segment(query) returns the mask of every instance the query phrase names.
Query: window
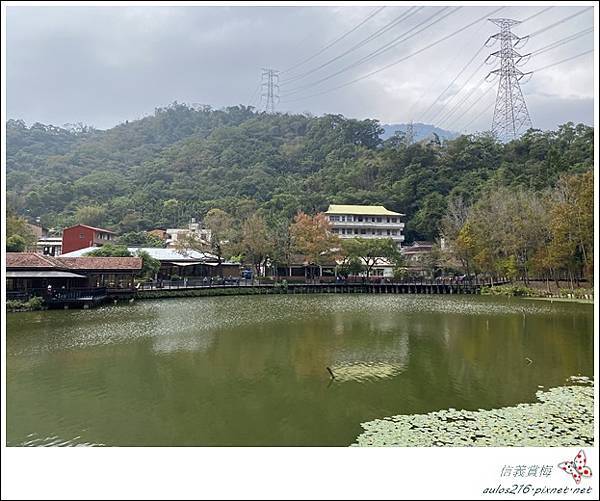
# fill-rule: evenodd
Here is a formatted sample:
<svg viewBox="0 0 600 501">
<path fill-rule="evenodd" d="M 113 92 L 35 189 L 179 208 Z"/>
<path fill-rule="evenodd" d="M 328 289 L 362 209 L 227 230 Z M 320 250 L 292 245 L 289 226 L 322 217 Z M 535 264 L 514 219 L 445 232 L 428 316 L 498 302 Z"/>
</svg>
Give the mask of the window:
<svg viewBox="0 0 600 501">
<path fill-rule="evenodd" d="M 355 235 L 359 233 L 358 229 L 354 229 L 354 233 Z"/>
<path fill-rule="evenodd" d="M 397 230 L 392 230 L 392 235 L 397 235 L 398 231 L 397 233 Z"/>
<path fill-rule="evenodd" d="M 396 223 L 397 222 L 397 218 L 393 217 L 392 219 L 392 223 Z"/>
<path fill-rule="evenodd" d="M 360 234 L 366 234 L 366 228 L 365 230 L 364 228 L 360 230 Z"/>
<path fill-rule="evenodd" d="M 80 233 L 79 236 L 80 239 L 84 239 L 84 233 Z"/>
<path fill-rule="evenodd" d="M 340 216 L 340 221 L 345 222 L 346 220 L 346 216 Z"/>
<path fill-rule="evenodd" d="M 376 218 L 374 217 L 371 218 L 372 221 L 370 222 L 376 222 Z"/>
<path fill-rule="evenodd" d="M 387 231 L 387 235 L 390 235 L 391 233 L 389 229 Z"/>
<path fill-rule="evenodd" d="M 357 219 L 355 216 L 355 220 L 357 220 L 359 222 L 363 222 L 363 218 L 362 216 L 358 216 Z"/>
<path fill-rule="evenodd" d="M 329 220 L 333 222 L 334 221 L 338 221 L 339 219 L 339 217 L 337 216 L 329 216 Z"/>
<path fill-rule="evenodd" d="M 376 219 L 378 223 L 379 221 L 379 223 L 382 222 L 382 218 L 381 217 L 377 217 Z"/>
<path fill-rule="evenodd" d="M 390 222 L 390 218 L 388 216 L 386 219 L 387 224 L 388 223 Z"/>
</svg>

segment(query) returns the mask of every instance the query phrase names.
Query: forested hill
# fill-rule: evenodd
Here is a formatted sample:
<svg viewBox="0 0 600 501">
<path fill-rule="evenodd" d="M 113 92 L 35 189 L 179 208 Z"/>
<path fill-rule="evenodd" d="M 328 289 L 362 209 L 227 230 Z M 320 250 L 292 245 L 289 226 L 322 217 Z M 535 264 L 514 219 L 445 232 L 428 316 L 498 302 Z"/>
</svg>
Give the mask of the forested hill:
<svg viewBox="0 0 600 501">
<path fill-rule="evenodd" d="M 407 215 L 407 240 L 434 238 L 449 197 L 460 193 L 467 202 L 476 200 L 484 190 L 500 185 L 523 186 L 540 191 L 553 185 L 562 173 L 584 171 L 593 167 L 593 128 L 569 123 L 554 131 L 530 131 L 519 140 L 503 145 L 486 135 L 462 136 L 448 142 L 422 142 L 407 146 L 399 135 L 382 141 L 382 128 L 376 120 L 351 120 L 339 115 L 312 116 L 256 113 L 252 108 L 233 107 L 222 110 L 196 109 L 178 103 L 156 110 L 155 115 L 102 131 L 81 127 L 66 129 L 38 124 L 28 127 L 20 120 L 7 121 L 7 198 L 9 207 L 31 219 L 39 216 L 44 226 L 59 228 L 79 221 L 125 232 L 185 224 L 192 217 L 202 217 L 210 208 L 221 207 L 240 219 L 257 210 L 271 216 L 291 217 L 299 210 L 312 212 L 326 209 L 329 203 L 380 204 Z"/>
</svg>

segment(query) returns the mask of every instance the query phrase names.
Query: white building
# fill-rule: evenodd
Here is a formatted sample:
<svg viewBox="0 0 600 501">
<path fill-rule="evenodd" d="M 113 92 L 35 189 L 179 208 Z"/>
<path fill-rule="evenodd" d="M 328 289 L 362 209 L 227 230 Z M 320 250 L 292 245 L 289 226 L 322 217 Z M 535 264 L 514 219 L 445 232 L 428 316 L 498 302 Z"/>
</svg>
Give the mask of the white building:
<svg viewBox="0 0 600 501">
<path fill-rule="evenodd" d="M 325 214 L 327 215 L 332 226 L 332 231 L 341 238 L 390 238 L 400 247 L 404 239 L 403 231 L 405 224 L 401 220 L 404 214 L 391 211 L 382 206 L 346 205 L 337 205 L 331 204 Z"/>
<path fill-rule="evenodd" d="M 167 247 L 176 247 L 180 237 L 192 234 L 198 239 L 209 243 L 211 236 L 211 229 L 203 228 L 201 224 L 196 222 L 195 218 L 193 218 L 187 228 L 178 228 L 166 229 L 166 241 Z"/>
</svg>

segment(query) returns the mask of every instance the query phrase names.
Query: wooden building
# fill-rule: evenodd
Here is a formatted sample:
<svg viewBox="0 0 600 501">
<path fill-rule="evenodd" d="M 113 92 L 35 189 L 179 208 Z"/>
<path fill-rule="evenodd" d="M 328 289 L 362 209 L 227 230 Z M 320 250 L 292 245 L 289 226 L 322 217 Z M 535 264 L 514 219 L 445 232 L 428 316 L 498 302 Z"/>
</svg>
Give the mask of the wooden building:
<svg viewBox="0 0 600 501">
<path fill-rule="evenodd" d="M 92 288 L 103 288 L 119 290 L 134 290 L 134 276 L 139 273 L 142 267 L 142 259 L 137 257 L 84 257 L 70 258 L 46 256 L 35 253 L 6 253 L 6 284 L 7 298 L 38 295 L 42 296 L 49 290 L 68 290 Z"/>
</svg>

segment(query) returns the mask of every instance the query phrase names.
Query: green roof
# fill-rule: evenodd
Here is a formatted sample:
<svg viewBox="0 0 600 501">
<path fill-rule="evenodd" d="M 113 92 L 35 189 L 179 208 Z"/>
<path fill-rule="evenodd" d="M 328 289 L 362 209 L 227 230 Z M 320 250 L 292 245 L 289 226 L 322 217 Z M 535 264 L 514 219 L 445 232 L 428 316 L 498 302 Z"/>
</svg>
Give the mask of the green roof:
<svg viewBox="0 0 600 501">
<path fill-rule="evenodd" d="M 326 212 L 328 214 L 339 214 L 356 215 L 379 216 L 404 216 L 404 214 L 391 211 L 380 205 L 376 206 L 358 205 L 339 205 L 331 204 Z"/>
</svg>

